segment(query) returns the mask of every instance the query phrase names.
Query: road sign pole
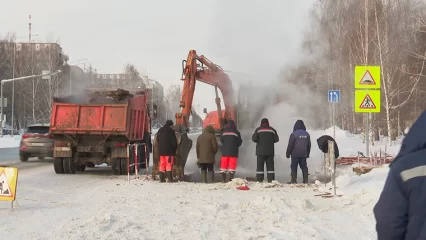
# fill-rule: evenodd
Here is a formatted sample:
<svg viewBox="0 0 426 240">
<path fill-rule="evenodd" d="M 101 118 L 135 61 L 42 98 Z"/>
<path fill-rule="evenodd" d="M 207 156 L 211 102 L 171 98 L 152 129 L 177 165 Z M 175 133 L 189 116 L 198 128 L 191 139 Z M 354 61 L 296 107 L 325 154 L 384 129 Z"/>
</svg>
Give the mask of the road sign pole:
<svg viewBox="0 0 426 240">
<path fill-rule="evenodd" d="M 366 125 L 365 134 L 366 140 L 365 138 L 366 144 L 366 155 L 364 156 L 369 156 L 369 148 L 370 134 L 369 132 L 370 128 L 369 130 L 370 125 L 369 121 L 370 113 L 366 113 Z"/>
<path fill-rule="evenodd" d="M 333 106 L 332 107 L 333 123 L 333 138 L 336 139 L 335 135 L 336 129 L 336 116 L 335 103 L 332 103 Z"/>
</svg>

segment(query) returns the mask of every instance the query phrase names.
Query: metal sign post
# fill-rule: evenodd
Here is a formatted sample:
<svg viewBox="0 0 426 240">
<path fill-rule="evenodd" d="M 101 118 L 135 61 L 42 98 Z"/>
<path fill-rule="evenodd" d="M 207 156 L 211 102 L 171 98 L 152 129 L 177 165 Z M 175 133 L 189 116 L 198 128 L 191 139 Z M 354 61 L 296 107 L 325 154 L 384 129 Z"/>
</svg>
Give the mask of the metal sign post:
<svg viewBox="0 0 426 240">
<path fill-rule="evenodd" d="M 380 96 L 381 80 L 381 66 L 355 66 L 354 84 L 355 88 L 355 112 L 361 113 L 365 113 L 365 132 L 366 152 L 365 156 L 369 156 L 370 134 L 370 119 L 371 113 L 380 113 L 381 100 Z M 377 90 L 370 90 L 375 89 Z"/>
<path fill-rule="evenodd" d="M 331 175 L 333 187 L 334 194 L 335 196 L 337 195 L 336 192 L 336 161 L 334 153 L 334 142 L 332 141 L 328 141 L 328 153 L 330 162 L 329 169 L 331 171 Z"/>
</svg>

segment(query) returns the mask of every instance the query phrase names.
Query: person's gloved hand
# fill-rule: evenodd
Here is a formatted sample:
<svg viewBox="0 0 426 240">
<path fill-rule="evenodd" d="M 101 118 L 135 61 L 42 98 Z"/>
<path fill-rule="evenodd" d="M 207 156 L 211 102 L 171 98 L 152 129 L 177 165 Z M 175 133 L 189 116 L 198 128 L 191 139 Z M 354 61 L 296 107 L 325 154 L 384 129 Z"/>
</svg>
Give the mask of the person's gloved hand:
<svg viewBox="0 0 426 240">
<path fill-rule="evenodd" d="M 286 155 L 286 158 L 290 158 L 290 155 Z"/>
<path fill-rule="evenodd" d="M 200 167 L 200 163 L 198 159 L 197 160 L 197 166 Z"/>
</svg>

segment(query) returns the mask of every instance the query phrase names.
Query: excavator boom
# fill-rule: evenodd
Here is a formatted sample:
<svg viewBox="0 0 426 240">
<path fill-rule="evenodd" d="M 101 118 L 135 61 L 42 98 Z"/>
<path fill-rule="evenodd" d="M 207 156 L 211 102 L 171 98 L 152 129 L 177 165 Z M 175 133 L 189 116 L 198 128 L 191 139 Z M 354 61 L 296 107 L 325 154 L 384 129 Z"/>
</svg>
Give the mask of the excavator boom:
<svg viewBox="0 0 426 240">
<path fill-rule="evenodd" d="M 221 128 L 223 125 L 223 119 L 229 119 L 236 120 L 236 111 L 235 107 L 233 86 L 229 77 L 220 67 L 212 62 L 203 55 L 199 56 L 195 50 L 191 50 L 188 55 L 187 59 L 184 63 L 183 73 L 182 79 L 184 83 L 180 104 L 181 112 L 176 114 L 176 125 L 181 129 L 187 129 L 189 126 L 189 115 L 190 117 L 192 107 L 196 81 L 199 81 L 214 86 L 216 91 L 216 102 L 218 109 L 218 114 L 221 124 Z M 218 95 L 217 89 L 219 89 L 223 95 L 225 108 L 223 115 L 220 103 L 220 99 Z"/>
</svg>

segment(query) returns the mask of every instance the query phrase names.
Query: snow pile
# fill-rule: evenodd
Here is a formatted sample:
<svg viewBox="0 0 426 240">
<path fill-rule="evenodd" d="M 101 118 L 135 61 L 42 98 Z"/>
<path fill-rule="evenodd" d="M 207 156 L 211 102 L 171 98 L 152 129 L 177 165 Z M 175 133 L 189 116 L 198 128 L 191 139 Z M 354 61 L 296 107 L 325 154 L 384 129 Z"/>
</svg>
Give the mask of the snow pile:
<svg viewBox="0 0 426 240">
<path fill-rule="evenodd" d="M 19 146 L 21 139 L 21 135 L 14 135 L 13 137 L 10 135 L 4 135 L 3 138 L 0 138 L 0 148 L 14 148 L 19 147 Z"/>
<path fill-rule="evenodd" d="M 365 193 L 372 194 L 371 198 L 376 199 L 383 188 L 385 180 L 388 174 L 389 170 L 388 164 L 384 166 L 372 169 L 369 173 L 358 176 L 354 172 L 343 175 L 336 178 L 336 186 L 338 186 L 340 194 L 351 195 L 356 195 Z M 328 183 L 327 186 L 332 186 L 331 183 Z"/>
</svg>

